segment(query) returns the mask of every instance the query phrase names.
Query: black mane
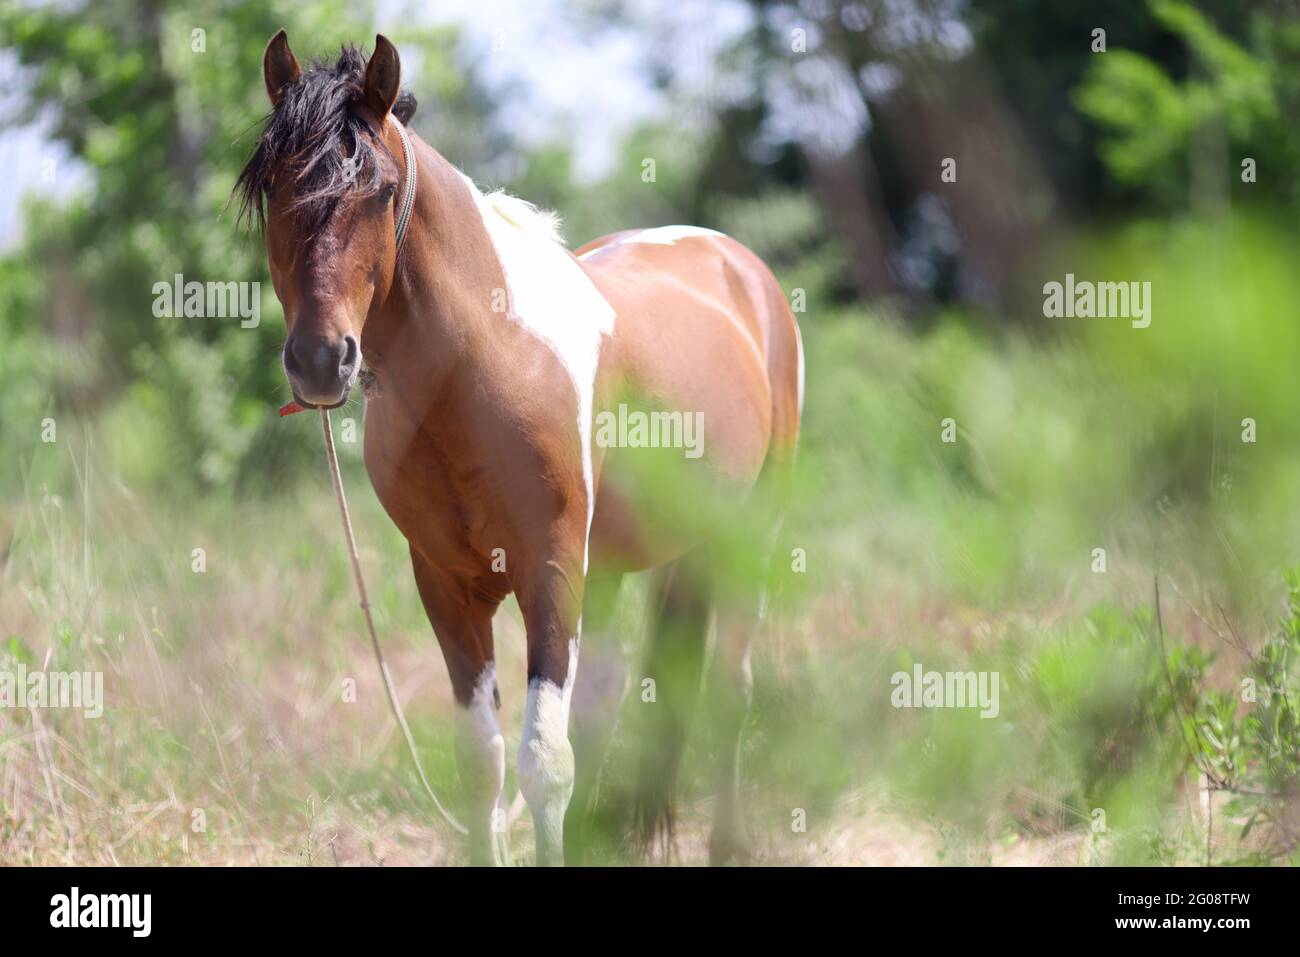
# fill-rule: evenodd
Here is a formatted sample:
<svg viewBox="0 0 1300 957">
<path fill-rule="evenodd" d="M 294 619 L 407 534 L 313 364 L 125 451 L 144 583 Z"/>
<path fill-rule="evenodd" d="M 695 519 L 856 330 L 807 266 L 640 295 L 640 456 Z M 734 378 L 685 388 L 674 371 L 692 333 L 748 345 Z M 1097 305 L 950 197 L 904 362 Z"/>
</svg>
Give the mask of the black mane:
<svg viewBox="0 0 1300 957">
<path fill-rule="evenodd" d="M 328 218 L 338 197 L 354 189 L 373 194 L 379 188 L 380 170 L 372 140 L 362 132 L 377 134 L 351 108 L 362 101 L 367 58 L 353 45 L 343 46 L 335 64 L 314 60 L 309 69 L 285 89 L 267 123 L 253 153 L 238 176 L 234 190 L 240 201 L 239 222 L 263 228 L 265 221 L 265 191 L 274 178 L 293 184 L 297 193 L 292 208 L 307 233 L 315 234 Z M 393 108 L 393 115 L 405 125 L 416 110 L 416 99 L 410 92 L 402 91 Z M 343 158 L 349 157 L 353 175 L 349 178 Z"/>
</svg>

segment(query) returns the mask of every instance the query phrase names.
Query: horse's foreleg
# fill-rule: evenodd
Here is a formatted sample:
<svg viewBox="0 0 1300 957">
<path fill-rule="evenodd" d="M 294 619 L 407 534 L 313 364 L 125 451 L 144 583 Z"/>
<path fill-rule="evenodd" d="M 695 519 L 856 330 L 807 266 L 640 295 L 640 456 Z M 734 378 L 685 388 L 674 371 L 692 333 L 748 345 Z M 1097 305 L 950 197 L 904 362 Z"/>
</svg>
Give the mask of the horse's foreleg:
<svg viewBox="0 0 1300 957">
<path fill-rule="evenodd" d="M 523 730 L 518 755 L 519 787 L 534 817 L 538 866 L 563 864 L 563 821 L 575 782 L 574 752 L 568 737 L 570 703 L 577 672 L 583 580 L 581 557 L 577 561 L 553 559 L 539 563 L 515 585 L 527 632 L 528 652 L 528 688 Z"/>
<path fill-rule="evenodd" d="M 501 864 L 499 840 L 504 840 L 504 811 L 500 806 L 505 770 L 505 744 L 496 718 L 500 703 L 496 679 L 491 618 L 495 607 L 456 598 L 457 591 L 439 579 L 430 565 L 412 548 L 413 567 L 420 596 L 444 655 L 456 702 L 455 729 L 455 751 L 468 811 L 467 827 L 470 863 L 478 867 Z"/>
</svg>

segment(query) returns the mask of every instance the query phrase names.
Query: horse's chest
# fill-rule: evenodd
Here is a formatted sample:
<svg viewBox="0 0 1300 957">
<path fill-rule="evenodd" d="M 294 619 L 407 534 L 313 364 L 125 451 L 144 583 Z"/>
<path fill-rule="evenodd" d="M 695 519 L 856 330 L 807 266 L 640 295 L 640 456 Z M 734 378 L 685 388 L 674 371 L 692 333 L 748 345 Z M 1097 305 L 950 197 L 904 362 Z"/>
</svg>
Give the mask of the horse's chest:
<svg viewBox="0 0 1300 957">
<path fill-rule="evenodd" d="M 380 429 L 371 430 L 368 423 L 366 465 L 379 500 L 404 536 L 431 558 L 475 574 L 491 563 L 494 541 L 505 536 L 496 518 L 501 512 L 498 493 L 491 470 L 470 464 L 472 457 L 455 452 L 418 433 L 398 445 Z"/>
</svg>

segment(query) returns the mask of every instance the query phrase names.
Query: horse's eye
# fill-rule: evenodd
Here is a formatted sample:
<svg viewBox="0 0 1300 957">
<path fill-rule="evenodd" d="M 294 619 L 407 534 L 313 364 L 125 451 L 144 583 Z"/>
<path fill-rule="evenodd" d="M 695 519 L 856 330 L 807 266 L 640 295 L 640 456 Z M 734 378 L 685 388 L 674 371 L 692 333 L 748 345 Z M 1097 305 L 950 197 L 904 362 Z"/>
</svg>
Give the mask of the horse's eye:
<svg viewBox="0 0 1300 957">
<path fill-rule="evenodd" d="M 396 192 L 396 184 L 387 184 L 381 188 L 379 196 L 382 203 L 386 203 L 392 200 Z"/>
</svg>

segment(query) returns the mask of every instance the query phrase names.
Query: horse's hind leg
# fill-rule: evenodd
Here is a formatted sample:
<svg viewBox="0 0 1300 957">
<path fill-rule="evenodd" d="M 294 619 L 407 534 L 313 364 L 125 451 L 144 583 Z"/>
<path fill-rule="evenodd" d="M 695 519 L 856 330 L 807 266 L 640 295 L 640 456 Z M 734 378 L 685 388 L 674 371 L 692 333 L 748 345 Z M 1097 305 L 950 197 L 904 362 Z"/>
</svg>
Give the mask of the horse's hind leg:
<svg viewBox="0 0 1300 957">
<path fill-rule="evenodd" d="M 734 863 L 746 856 L 746 841 L 740 792 L 741 739 L 752 696 L 752 675 L 750 663 L 750 649 L 758 615 L 756 606 L 742 611 L 735 607 L 718 607 L 716 641 L 705 695 L 712 733 L 716 742 L 717 754 L 716 805 L 709 848 L 710 863 L 716 866 Z"/>
<path fill-rule="evenodd" d="M 642 687 L 642 743 L 635 814 L 637 831 L 643 846 L 650 847 L 658 839 L 670 846 L 674 824 L 674 807 L 678 771 L 700 689 L 709 622 L 711 590 L 706 566 L 692 553 L 657 571 L 650 607 L 655 614 L 645 666 L 640 680 L 651 679 L 654 685 Z"/>
<path fill-rule="evenodd" d="M 773 521 L 766 535 L 759 536 L 762 557 L 757 569 L 747 567 L 730 576 L 720 572 L 715 594 L 716 637 L 705 696 L 706 705 L 717 754 L 716 805 L 710 844 L 710 864 L 719 865 L 741 862 L 749 855 L 741 797 L 741 748 L 743 731 L 751 706 L 753 683 L 750 657 L 753 637 L 763 627 L 770 588 L 771 557 L 781 526 L 780 518 Z"/>
<path fill-rule="evenodd" d="M 566 816 L 564 832 L 565 860 L 567 864 L 582 864 L 597 836 L 594 818 L 602 763 L 611 739 L 627 684 L 627 666 L 619 636 L 610 632 L 622 576 L 594 573 L 587 578 L 583 604 L 583 666 L 578 670 L 572 698 L 570 739 L 574 750 L 575 768 L 574 792 Z"/>
</svg>

